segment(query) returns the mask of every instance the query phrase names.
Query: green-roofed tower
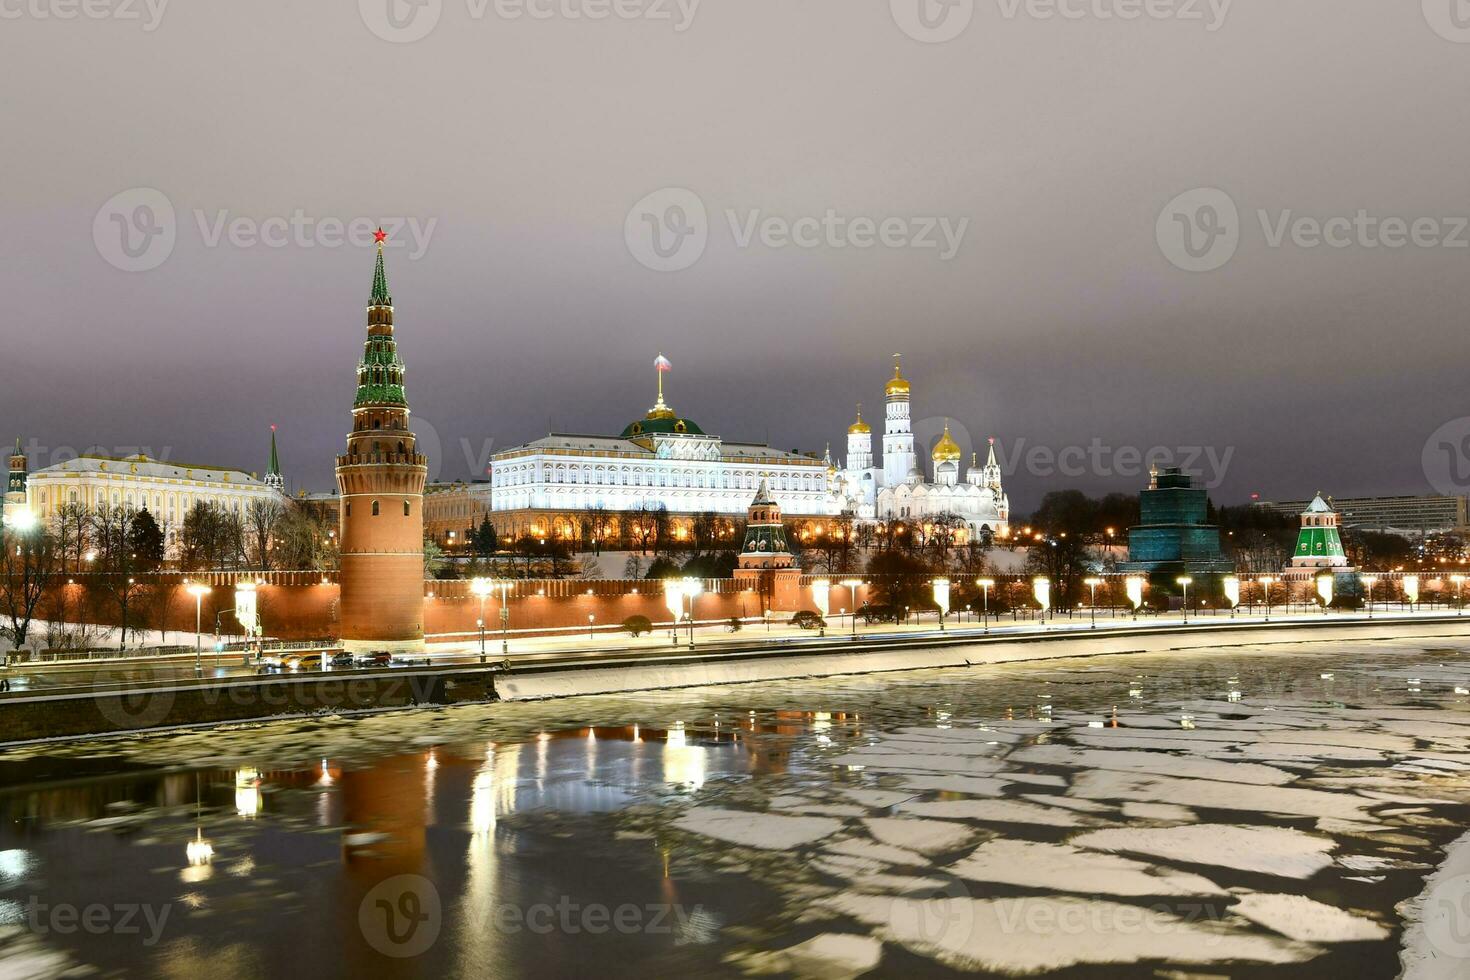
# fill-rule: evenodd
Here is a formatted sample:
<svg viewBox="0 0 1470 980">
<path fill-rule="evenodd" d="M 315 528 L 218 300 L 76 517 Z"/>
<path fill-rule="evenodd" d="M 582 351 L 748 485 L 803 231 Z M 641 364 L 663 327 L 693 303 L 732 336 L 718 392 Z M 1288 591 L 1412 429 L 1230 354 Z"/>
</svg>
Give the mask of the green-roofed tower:
<svg viewBox="0 0 1470 980">
<path fill-rule="evenodd" d="M 281 473 L 276 440 L 276 425 L 271 424 L 270 456 L 268 470 L 263 481 L 265 485 L 281 493 L 285 493 L 285 482 Z"/>
<path fill-rule="evenodd" d="M 371 299 L 367 311 L 367 335 L 357 371 L 357 386 L 346 452 L 337 457 L 336 476 L 341 499 L 339 636 L 348 651 L 419 651 L 423 649 L 423 495 L 427 474 L 427 460 L 417 449 L 404 390 L 404 366 L 397 353 L 392 300 L 388 289 L 383 250 L 385 235 L 380 228 Z"/>
<path fill-rule="evenodd" d="M 1340 517 L 1319 492 L 1301 515 L 1301 526 L 1296 547 L 1291 562 L 1291 568 L 1307 568 L 1344 569 L 1350 567 L 1340 536 Z"/>
</svg>

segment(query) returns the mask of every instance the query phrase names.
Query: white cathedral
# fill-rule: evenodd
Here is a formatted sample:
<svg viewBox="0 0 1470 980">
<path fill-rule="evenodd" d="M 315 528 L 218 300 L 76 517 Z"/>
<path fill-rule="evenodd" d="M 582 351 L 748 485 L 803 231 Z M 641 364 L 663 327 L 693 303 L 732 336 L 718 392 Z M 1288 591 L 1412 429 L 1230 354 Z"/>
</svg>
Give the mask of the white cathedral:
<svg viewBox="0 0 1470 980">
<path fill-rule="evenodd" d="M 886 413 L 881 466 L 875 465 L 871 427 L 863 420 L 860 406 L 856 421 L 849 427 L 846 466 L 836 475 L 837 493 L 860 520 L 920 520 L 953 513 L 963 520 L 972 539 L 1008 536 L 1009 499 L 1003 491 L 1000 469 L 991 438 L 986 466 L 980 467 L 974 454 L 967 472 L 962 472 L 962 451 L 949 432 L 948 424 L 931 452 L 933 479 L 928 483 L 918 465 L 910 411 L 910 383 L 902 376 L 901 365 L 896 355 L 894 374 L 885 387 Z"/>
</svg>

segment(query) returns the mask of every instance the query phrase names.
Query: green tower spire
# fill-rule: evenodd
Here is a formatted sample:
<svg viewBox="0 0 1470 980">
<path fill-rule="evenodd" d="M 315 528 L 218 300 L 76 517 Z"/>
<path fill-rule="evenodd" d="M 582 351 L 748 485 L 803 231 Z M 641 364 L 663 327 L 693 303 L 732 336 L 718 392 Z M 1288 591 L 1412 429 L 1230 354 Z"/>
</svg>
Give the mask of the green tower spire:
<svg viewBox="0 0 1470 980">
<path fill-rule="evenodd" d="M 270 458 L 268 470 L 263 482 L 267 486 L 284 493 L 285 482 L 281 473 L 277 448 L 276 437 L 277 425 L 271 424 L 271 437 Z"/>
<path fill-rule="evenodd" d="M 377 255 L 370 306 L 392 306 L 392 299 L 388 289 L 383 252 L 386 233 L 380 228 L 375 234 L 377 245 Z"/>
<path fill-rule="evenodd" d="M 398 355 L 393 332 L 392 300 L 388 290 L 383 250 L 386 233 L 380 229 L 374 234 L 378 244 L 372 298 L 368 311 L 368 334 L 363 357 L 358 366 L 358 387 L 355 405 L 359 408 L 370 405 L 407 408 L 404 387 L 404 365 Z"/>
</svg>

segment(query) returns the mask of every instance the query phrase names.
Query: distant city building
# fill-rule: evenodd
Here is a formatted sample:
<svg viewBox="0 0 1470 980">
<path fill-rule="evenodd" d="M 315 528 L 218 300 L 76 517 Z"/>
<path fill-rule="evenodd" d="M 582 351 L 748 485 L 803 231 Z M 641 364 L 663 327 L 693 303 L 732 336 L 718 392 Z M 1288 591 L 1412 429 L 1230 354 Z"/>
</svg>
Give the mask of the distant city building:
<svg viewBox="0 0 1470 980">
<path fill-rule="evenodd" d="M 1319 493 L 1301 514 L 1301 526 L 1296 547 L 1290 564 L 1293 569 L 1336 569 L 1345 570 L 1350 567 L 1340 536 L 1339 525 L 1339 516 Z"/>
<path fill-rule="evenodd" d="M 1414 534 L 1452 531 L 1464 533 L 1470 532 L 1470 499 L 1464 496 L 1421 495 L 1417 496 L 1396 496 L 1337 498 L 1332 502 L 1345 528 Z M 1298 515 L 1311 503 L 1307 500 L 1277 502 L 1262 502 L 1256 505 L 1271 509 L 1288 516 Z"/>
<path fill-rule="evenodd" d="M 424 500 L 425 535 L 444 549 L 462 549 L 491 511 L 491 487 L 488 481 L 475 481 L 468 483 L 435 483 L 426 486 Z"/>
<path fill-rule="evenodd" d="M 542 535 L 555 533 L 554 528 L 579 528 L 589 510 L 608 514 L 612 533 L 628 513 L 662 509 L 670 515 L 743 514 L 754 490 L 764 481 L 783 510 L 792 515 L 834 516 L 841 508 L 829 485 L 827 466 L 820 459 L 759 444 L 729 442 L 705 432 L 693 420 L 678 415 L 664 400 L 663 377 L 669 363 L 661 355 L 655 363 L 659 381 L 657 401 L 646 416 L 629 424 L 616 436 L 556 434 L 494 454 L 491 467 L 492 507 L 496 527 L 504 534 L 538 527 Z"/>
<path fill-rule="evenodd" d="M 856 421 L 849 427 L 846 466 L 836 478 L 837 492 L 845 508 L 862 520 L 922 520 L 944 514 L 956 514 L 965 522 L 968 536 L 1007 536 L 1010 503 L 1003 489 L 992 438 L 985 467 L 981 468 L 974 454 L 967 472 L 962 469 L 963 452 L 950 434 L 948 425 L 931 452 L 932 480 L 927 480 L 918 465 L 911 419 L 911 384 L 903 376 L 899 359 L 895 357 L 894 375 L 885 385 L 885 426 L 881 466 L 874 458 L 871 426 L 863 419 L 860 405 Z"/>
<path fill-rule="evenodd" d="M 1129 529 L 1129 559 L 1118 567 L 1125 572 L 1145 573 L 1162 580 L 1167 586 L 1174 577 L 1231 573 L 1234 569 L 1233 562 L 1223 554 L 1218 526 L 1207 523 L 1208 507 L 1207 490 L 1193 486 L 1192 479 L 1176 467 L 1152 471 L 1150 486 L 1140 493 L 1140 524 Z"/>
</svg>

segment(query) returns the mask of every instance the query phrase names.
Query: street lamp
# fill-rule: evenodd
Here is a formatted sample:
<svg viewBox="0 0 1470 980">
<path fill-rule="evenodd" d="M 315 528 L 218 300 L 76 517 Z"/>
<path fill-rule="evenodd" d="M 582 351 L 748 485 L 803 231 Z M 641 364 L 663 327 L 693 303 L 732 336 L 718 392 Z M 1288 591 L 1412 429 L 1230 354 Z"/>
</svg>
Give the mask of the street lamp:
<svg viewBox="0 0 1470 980">
<path fill-rule="evenodd" d="M 1188 576 L 1181 576 L 1176 579 L 1177 584 L 1181 585 L 1183 589 L 1183 621 L 1186 626 L 1188 623 L 1188 614 L 1189 610 L 1188 603 L 1188 587 L 1193 581 L 1192 577 Z"/>
<path fill-rule="evenodd" d="M 688 601 L 689 631 L 689 647 L 692 651 L 695 646 L 695 598 L 703 592 L 702 582 L 699 578 L 687 577 L 681 581 L 681 591 Z"/>
<path fill-rule="evenodd" d="M 588 614 L 589 632 L 589 643 L 594 642 L 594 632 L 595 614 Z"/>
<path fill-rule="evenodd" d="M 202 677 L 202 598 L 213 591 L 211 587 L 198 583 L 193 583 L 187 586 L 186 591 L 195 597 L 196 601 L 196 677 Z"/>
<path fill-rule="evenodd" d="M 1096 629 L 1096 589 L 1098 585 L 1103 584 L 1103 579 L 1096 577 L 1089 577 L 1083 581 L 1091 590 L 1090 610 L 1091 618 L 1091 629 Z"/>
<path fill-rule="evenodd" d="M 1263 589 L 1263 598 L 1265 605 L 1265 622 L 1270 622 L 1270 588 L 1278 580 L 1274 577 L 1270 576 L 1262 576 L 1258 580 Z"/>
<path fill-rule="evenodd" d="M 1040 607 L 1043 627 L 1045 625 L 1047 612 L 1050 608 L 1051 586 L 1049 579 L 1042 577 L 1034 577 L 1033 582 L 1033 594 Z"/>
<path fill-rule="evenodd" d="M 853 579 L 847 579 L 838 583 L 842 586 L 846 587 L 850 590 L 851 598 L 852 617 L 851 632 L 854 639 L 856 638 L 856 614 L 857 610 L 856 593 L 856 589 L 862 585 L 861 580 Z"/>
<path fill-rule="evenodd" d="M 1363 575 L 1359 577 L 1367 590 L 1367 613 L 1369 619 L 1373 618 L 1373 590 L 1378 580 L 1378 576 L 1372 575 Z"/>
<path fill-rule="evenodd" d="M 990 589 L 996 585 L 995 580 L 991 578 L 982 578 L 976 580 L 976 584 L 982 591 L 982 597 L 983 633 L 988 633 L 988 597 Z"/>
<path fill-rule="evenodd" d="M 1464 608 L 1463 593 L 1463 585 L 1466 579 L 1464 575 L 1457 574 L 1450 576 L 1450 581 L 1455 584 L 1457 596 L 1457 615 L 1463 615 Z"/>
<path fill-rule="evenodd" d="M 939 610 L 939 619 L 941 632 L 945 631 L 945 621 L 950 605 L 950 580 L 946 578 L 935 578 L 932 583 L 934 601 Z"/>
<path fill-rule="evenodd" d="M 471 591 L 479 599 L 479 616 L 477 623 L 480 640 L 480 660 L 483 665 L 487 660 L 484 609 L 485 601 L 493 587 L 489 578 L 477 577 L 471 580 Z"/>
<path fill-rule="evenodd" d="M 500 591 L 500 620 L 502 628 L 502 656 L 508 656 L 508 630 L 509 618 L 508 595 L 512 582 L 506 579 L 494 580 L 492 584 Z"/>
</svg>

